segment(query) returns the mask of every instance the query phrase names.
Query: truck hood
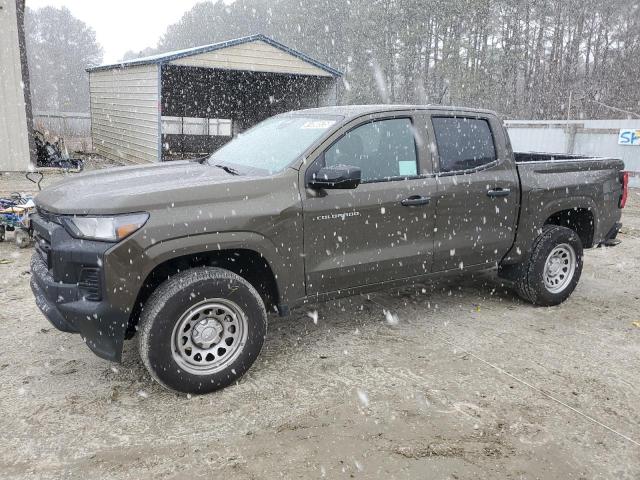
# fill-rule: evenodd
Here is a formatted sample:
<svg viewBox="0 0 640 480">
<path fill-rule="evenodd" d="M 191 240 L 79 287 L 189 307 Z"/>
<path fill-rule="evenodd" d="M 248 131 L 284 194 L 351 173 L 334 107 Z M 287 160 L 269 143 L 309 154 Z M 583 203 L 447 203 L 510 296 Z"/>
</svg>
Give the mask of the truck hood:
<svg viewBox="0 0 640 480">
<path fill-rule="evenodd" d="M 190 203 L 196 204 L 214 197 L 213 190 L 220 190 L 212 187 L 218 184 L 243 184 L 255 182 L 262 177 L 235 176 L 213 166 L 187 161 L 178 161 L 154 165 L 112 168 L 74 175 L 40 192 L 35 199 L 37 206 L 47 211 L 59 214 L 102 214 L 125 213 L 158 209 L 174 203 L 184 205 Z"/>
</svg>

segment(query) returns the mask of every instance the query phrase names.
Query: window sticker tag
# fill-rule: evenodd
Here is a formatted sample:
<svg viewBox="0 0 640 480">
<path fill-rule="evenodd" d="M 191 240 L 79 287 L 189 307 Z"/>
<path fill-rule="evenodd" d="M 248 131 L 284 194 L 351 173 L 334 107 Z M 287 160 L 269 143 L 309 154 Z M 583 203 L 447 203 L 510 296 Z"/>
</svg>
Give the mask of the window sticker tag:
<svg viewBox="0 0 640 480">
<path fill-rule="evenodd" d="M 399 176 L 414 176 L 417 174 L 416 163 L 415 161 L 398 161 L 399 169 Z"/>
<path fill-rule="evenodd" d="M 313 121 L 308 121 L 303 124 L 301 128 L 304 129 L 324 129 L 328 128 L 336 122 L 332 120 L 315 120 Z"/>
</svg>

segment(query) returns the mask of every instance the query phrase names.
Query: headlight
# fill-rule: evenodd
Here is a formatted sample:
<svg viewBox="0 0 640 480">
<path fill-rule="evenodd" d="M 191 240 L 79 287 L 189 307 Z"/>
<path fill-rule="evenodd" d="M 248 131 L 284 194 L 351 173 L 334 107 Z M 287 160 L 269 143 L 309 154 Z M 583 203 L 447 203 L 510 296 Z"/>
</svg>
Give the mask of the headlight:
<svg viewBox="0 0 640 480">
<path fill-rule="evenodd" d="M 67 229 L 73 236 L 81 238 L 108 241 L 118 241 L 123 239 L 130 235 L 144 226 L 149 217 L 148 213 L 138 213 L 125 215 L 92 217 L 90 216 L 67 216 L 61 217 L 62 222 Z"/>
</svg>

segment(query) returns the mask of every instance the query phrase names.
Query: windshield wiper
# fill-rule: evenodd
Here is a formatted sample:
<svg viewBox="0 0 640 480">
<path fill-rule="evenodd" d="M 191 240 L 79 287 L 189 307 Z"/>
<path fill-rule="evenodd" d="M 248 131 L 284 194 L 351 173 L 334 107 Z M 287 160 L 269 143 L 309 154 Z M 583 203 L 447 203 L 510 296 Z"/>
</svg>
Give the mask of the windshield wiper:
<svg viewBox="0 0 640 480">
<path fill-rule="evenodd" d="M 240 173 L 236 170 L 228 166 L 217 164 L 214 165 L 214 166 L 223 170 L 228 173 L 232 175 L 240 175 Z"/>
<path fill-rule="evenodd" d="M 206 155 L 206 156 L 190 159 L 189 160 L 189 161 L 194 162 L 201 164 L 204 164 L 210 157 L 210 155 Z"/>
</svg>

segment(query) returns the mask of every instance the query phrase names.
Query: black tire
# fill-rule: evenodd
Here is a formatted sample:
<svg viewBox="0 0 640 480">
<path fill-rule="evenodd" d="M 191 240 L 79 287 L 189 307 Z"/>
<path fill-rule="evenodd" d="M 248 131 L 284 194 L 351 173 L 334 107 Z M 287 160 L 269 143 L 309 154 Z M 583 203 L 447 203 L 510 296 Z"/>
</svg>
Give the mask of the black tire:
<svg viewBox="0 0 640 480">
<path fill-rule="evenodd" d="M 583 265 L 583 247 L 580 239 L 576 232 L 568 228 L 554 225 L 545 225 L 541 233 L 534 241 L 529 258 L 525 263 L 521 265 L 519 278 L 515 281 L 515 288 L 520 297 L 533 304 L 541 306 L 553 306 L 564 302 L 573 292 L 579 280 Z M 571 278 L 566 280 L 561 291 L 551 291 L 545 282 L 545 266 L 550 255 L 556 248 L 563 245 L 569 245 L 575 254 L 575 266 Z"/>
<path fill-rule="evenodd" d="M 267 318 L 264 303 L 252 285 L 236 274 L 220 268 L 201 267 L 182 272 L 167 280 L 154 292 L 146 303 L 139 322 L 139 350 L 143 363 L 154 379 L 166 388 L 186 393 L 205 394 L 227 386 L 239 379 L 252 365 L 260 353 L 267 330 Z M 232 308 L 239 307 L 238 317 L 243 316 L 245 325 L 241 329 L 244 336 L 231 345 L 235 353 L 225 362 L 223 353 L 218 370 L 211 372 L 206 364 L 203 371 L 190 371 L 201 367 L 192 365 L 198 356 L 182 345 L 189 340 L 194 350 L 203 346 L 195 343 L 194 336 L 199 322 L 211 320 L 196 318 L 196 322 L 187 328 L 186 323 L 194 321 L 188 317 L 199 305 L 209 306 L 208 302 L 227 302 Z M 214 356 L 217 346 L 226 347 L 221 338 L 219 343 L 213 343 Z M 183 322 L 188 330 L 178 329 L 178 322 Z M 212 316 L 211 310 L 205 310 L 200 316 Z M 219 321 L 219 325 L 225 325 L 225 321 Z"/>
<path fill-rule="evenodd" d="M 14 239 L 15 243 L 18 247 L 22 249 L 27 248 L 31 245 L 31 237 L 28 231 L 23 229 L 15 229 L 15 235 Z"/>
<path fill-rule="evenodd" d="M 2 242 L 5 240 L 6 232 L 5 227 L 4 225 L 0 225 L 0 242 Z"/>
</svg>

